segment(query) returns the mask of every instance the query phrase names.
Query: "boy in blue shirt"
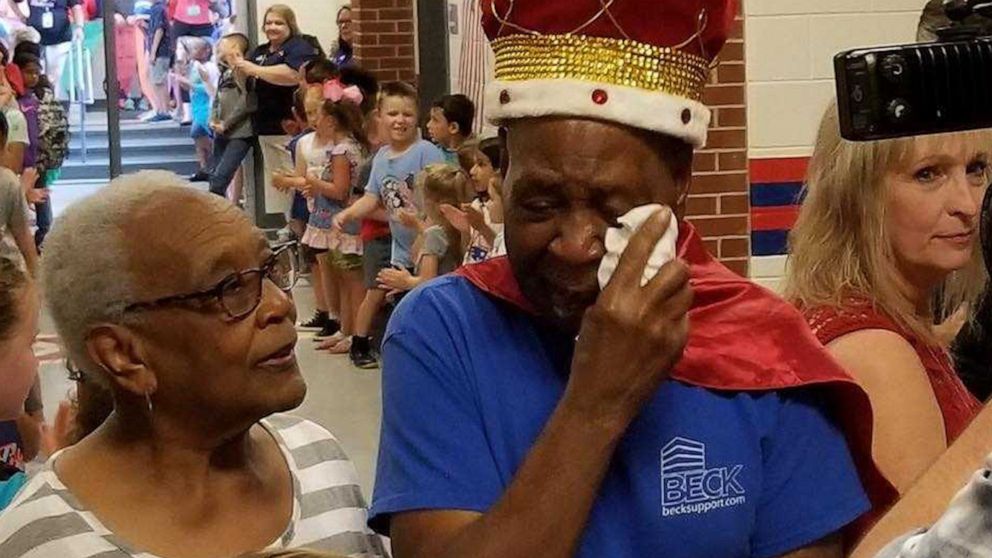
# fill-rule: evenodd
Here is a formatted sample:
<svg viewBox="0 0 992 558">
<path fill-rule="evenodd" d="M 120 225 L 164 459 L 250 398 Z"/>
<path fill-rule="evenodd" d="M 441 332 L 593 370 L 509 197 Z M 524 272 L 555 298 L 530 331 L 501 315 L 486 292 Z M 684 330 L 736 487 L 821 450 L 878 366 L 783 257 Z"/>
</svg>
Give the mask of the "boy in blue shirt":
<svg viewBox="0 0 992 558">
<path fill-rule="evenodd" d="M 391 261 L 392 266 L 413 270 L 414 264 L 411 252 L 417 233 L 401 221 L 402 212 L 418 210 L 413 194 L 414 177 L 429 164 L 445 162 L 444 155 L 434 144 L 418 138 L 418 97 L 415 89 L 403 82 L 391 82 L 383 85 L 380 92 L 379 113 L 388 136 L 388 144 L 375 155 L 369 181 L 363 197 L 334 218 L 334 227 L 339 230 L 347 223 L 368 217 L 381 208 L 385 209 L 393 239 Z M 369 335 L 374 317 L 384 302 L 386 292 L 377 288 L 369 290 L 359 310 L 350 355 L 352 361 L 357 367 L 367 369 L 377 366 L 372 350 Z"/>
<path fill-rule="evenodd" d="M 430 138 L 441 148 L 447 162 L 453 166 L 459 166 L 458 151 L 471 138 L 475 116 L 475 105 L 468 97 L 462 94 L 448 94 L 435 101 L 431 109 L 427 127 Z"/>
<path fill-rule="evenodd" d="M 370 526 L 391 536 L 395 555 L 440 558 L 487 556 L 566 558 L 841 558 L 840 531 L 869 508 L 844 435 L 831 412 L 835 404 L 864 425 L 867 396 L 822 349 L 794 307 L 738 276 L 711 257 L 691 224 L 682 221 L 691 178 L 692 150 L 704 144 L 709 113 L 697 100 L 707 81 L 707 68 L 726 38 L 736 7 L 728 0 L 681 1 L 633 0 L 615 4 L 596 25 L 583 25 L 591 17 L 570 0 L 518 2 L 511 13 L 487 7 L 482 16 L 498 62 L 486 105 L 491 121 L 503 127 L 507 154 L 505 230 L 508 256 L 466 267 L 408 293 L 393 315 L 383 343 L 383 419 Z M 637 225 L 632 239 L 606 234 L 620 220 L 651 203 L 666 207 Z M 599 277 L 600 263 L 620 258 L 614 273 Z M 867 455 L 871 440 L 851 435 L 860 456 Z M 647 264 L 670 249 L 676 258 L 661 267 Z M 637 67 L 598 60 L 641 60 Z M 696 40 L 685 42 L 686 29 L 699 29 Z M 583 34 L 554 34 L 585 27 Z M 701 9 L 709 23 L 697 26 Z"/>
</svg>

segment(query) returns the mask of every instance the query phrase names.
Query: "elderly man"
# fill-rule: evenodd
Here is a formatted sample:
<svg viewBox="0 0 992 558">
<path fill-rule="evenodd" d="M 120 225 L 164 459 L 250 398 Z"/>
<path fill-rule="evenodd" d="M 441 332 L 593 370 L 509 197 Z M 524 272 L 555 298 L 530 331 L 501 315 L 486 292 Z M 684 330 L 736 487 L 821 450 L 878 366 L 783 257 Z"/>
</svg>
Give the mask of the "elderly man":
<svg viewBox="0 0 992 558">
<path fill-rule="evenodd" d="M 608 4 L 562 0 L 484 0 L 482 13 L 496 56 L 496 79 L 486 96 L 490 119 L 504 127 L 509 163 L 506 180 L 506 259 L 496 259 L 434 282 L 408 295 L 395 313 L 384 343 L 384 414 L 371 526 L 391 536 L 396 558 L 545 557 L 840 557 L 838 531 L 868 509 L 845 439 L 825 407 L 828 390 L 849 395 L 848 415 L 864 411 L 864 397 L 815 341 L 796 312 L 774 296 L 735 276 L 708 255 L 697 233 L 682 218 L 690 183 L 692 147 L 702 145 L 710 115 L 699 100 L 711 60 L 721 48 L 737 9 L 725 1 L 619 0 Z M 635 233 L 604 290 L 596 280 L 604 257 L 614 263 L 624 234 L 610 242 L 607 229 L 644 214 L 646 204 L 663 205 Z M 652 274 L 667 241 L 679 257 Z"/>
<path fill-rule="evenodd" d="M 49 238 L 43 264 L 44 287 L 55 323 L 69 356 L 81 369 L 84 382 L 96 382 L 113 393 L 114 410 L 98 430 L 54 456 L 0 517 L 0 557 L 54 556 L 76 558 L 96 556 L 227 557 L 268 548 L 310 547 L 362 557 L 385 556 L 380 541 L 365 528 L 366 512 L 353 467 L 331 434 L 315 424 L 279 413 L 300 405 L 307 390 L 295 358 L 295 310 L 289 293 L 295 278 L 288 247 L 272 248 L 239 209 L 221 198 L 196 191 L 169 173 L 147 172 L 118 179 L 97 194 L 65 210 Z"/>
</svg>

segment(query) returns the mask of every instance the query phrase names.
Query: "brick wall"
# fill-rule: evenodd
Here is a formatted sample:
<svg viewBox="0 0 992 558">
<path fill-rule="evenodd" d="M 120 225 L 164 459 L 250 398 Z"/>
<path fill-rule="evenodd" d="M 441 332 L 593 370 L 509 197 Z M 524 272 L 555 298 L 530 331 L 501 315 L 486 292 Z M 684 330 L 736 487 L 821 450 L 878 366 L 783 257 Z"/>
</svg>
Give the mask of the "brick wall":
<svg viewBox="0 0 992 558">
<path fill-rule="evenodd" d="M 355 27 L 355 57 L 361 66 L 374 73 L 380 81 L 400 80 L 414 83 L 416 79 L 414 7 L 414 0 L 352 0 L 353 20 Z M 326 16 L 333 17 L 333 13 Z"/>
<path fill-rule="evenodd" d="M 712 73 L 710 83 L 704 93 L 703 102 L 712 109 L 713 117 L 706 147 L 695 154 L 693 181 L 687 206 L 687 214 L 702 236 L 709 250 L 735 272 L 747 277 L 750 253 L 749 223 L 747 127 L 745 92 L 744 33 L 743 16 L 739 14 L 730 38 L 719 58 L 720 64 Z"/>
</svg>

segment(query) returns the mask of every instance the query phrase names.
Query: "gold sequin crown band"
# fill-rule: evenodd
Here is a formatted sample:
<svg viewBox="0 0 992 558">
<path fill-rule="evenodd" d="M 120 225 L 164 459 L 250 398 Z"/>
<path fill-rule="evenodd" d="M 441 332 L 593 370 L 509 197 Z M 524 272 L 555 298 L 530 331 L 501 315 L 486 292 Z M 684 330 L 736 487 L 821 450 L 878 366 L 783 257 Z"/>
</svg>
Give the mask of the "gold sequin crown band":
<svg viewBox="0 0 992 558">
<path fill-rule="evenodd" d="M 655 46 L 635 41 L 573 35 L 531 35 L 517 34 L 501 37 L 492 42 L 495 58 L 495 79 L 503 81 L 522 81 L 548 79 L 572 79 L 630 87 L 660 92 L 699 101 L 709 74 L 709 63 L 704 58 L 672 48 Z"/>
</svg>

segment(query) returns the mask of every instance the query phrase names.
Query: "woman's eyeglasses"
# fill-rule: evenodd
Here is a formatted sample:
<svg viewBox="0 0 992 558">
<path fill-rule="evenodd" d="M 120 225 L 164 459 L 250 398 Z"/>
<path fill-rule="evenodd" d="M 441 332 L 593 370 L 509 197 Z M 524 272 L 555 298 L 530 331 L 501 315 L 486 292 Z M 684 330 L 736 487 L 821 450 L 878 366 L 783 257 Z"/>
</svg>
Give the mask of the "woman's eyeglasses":
<svg viewBox="0 0 992 558">
<path fill-rule="evenodd" d="M 284 292 L 288 292 L 294 287 L 297 280 L 297 259 L 294 255 L 296 244 L 292 243 L 277 247 L 274 252 L 261 267 L 239 271 L 226 277 L 213 287 L 204 291 L 170 296 L 147 302 L 132 303 L 123 310 L 128 312 L 152 309 L 164 306 L 195 302 L 206 302 L 213 299 L 232 320 L 239 320 L 252 313 L 261 302 L 263 280 L 267 278 Z"/>
</svg>

